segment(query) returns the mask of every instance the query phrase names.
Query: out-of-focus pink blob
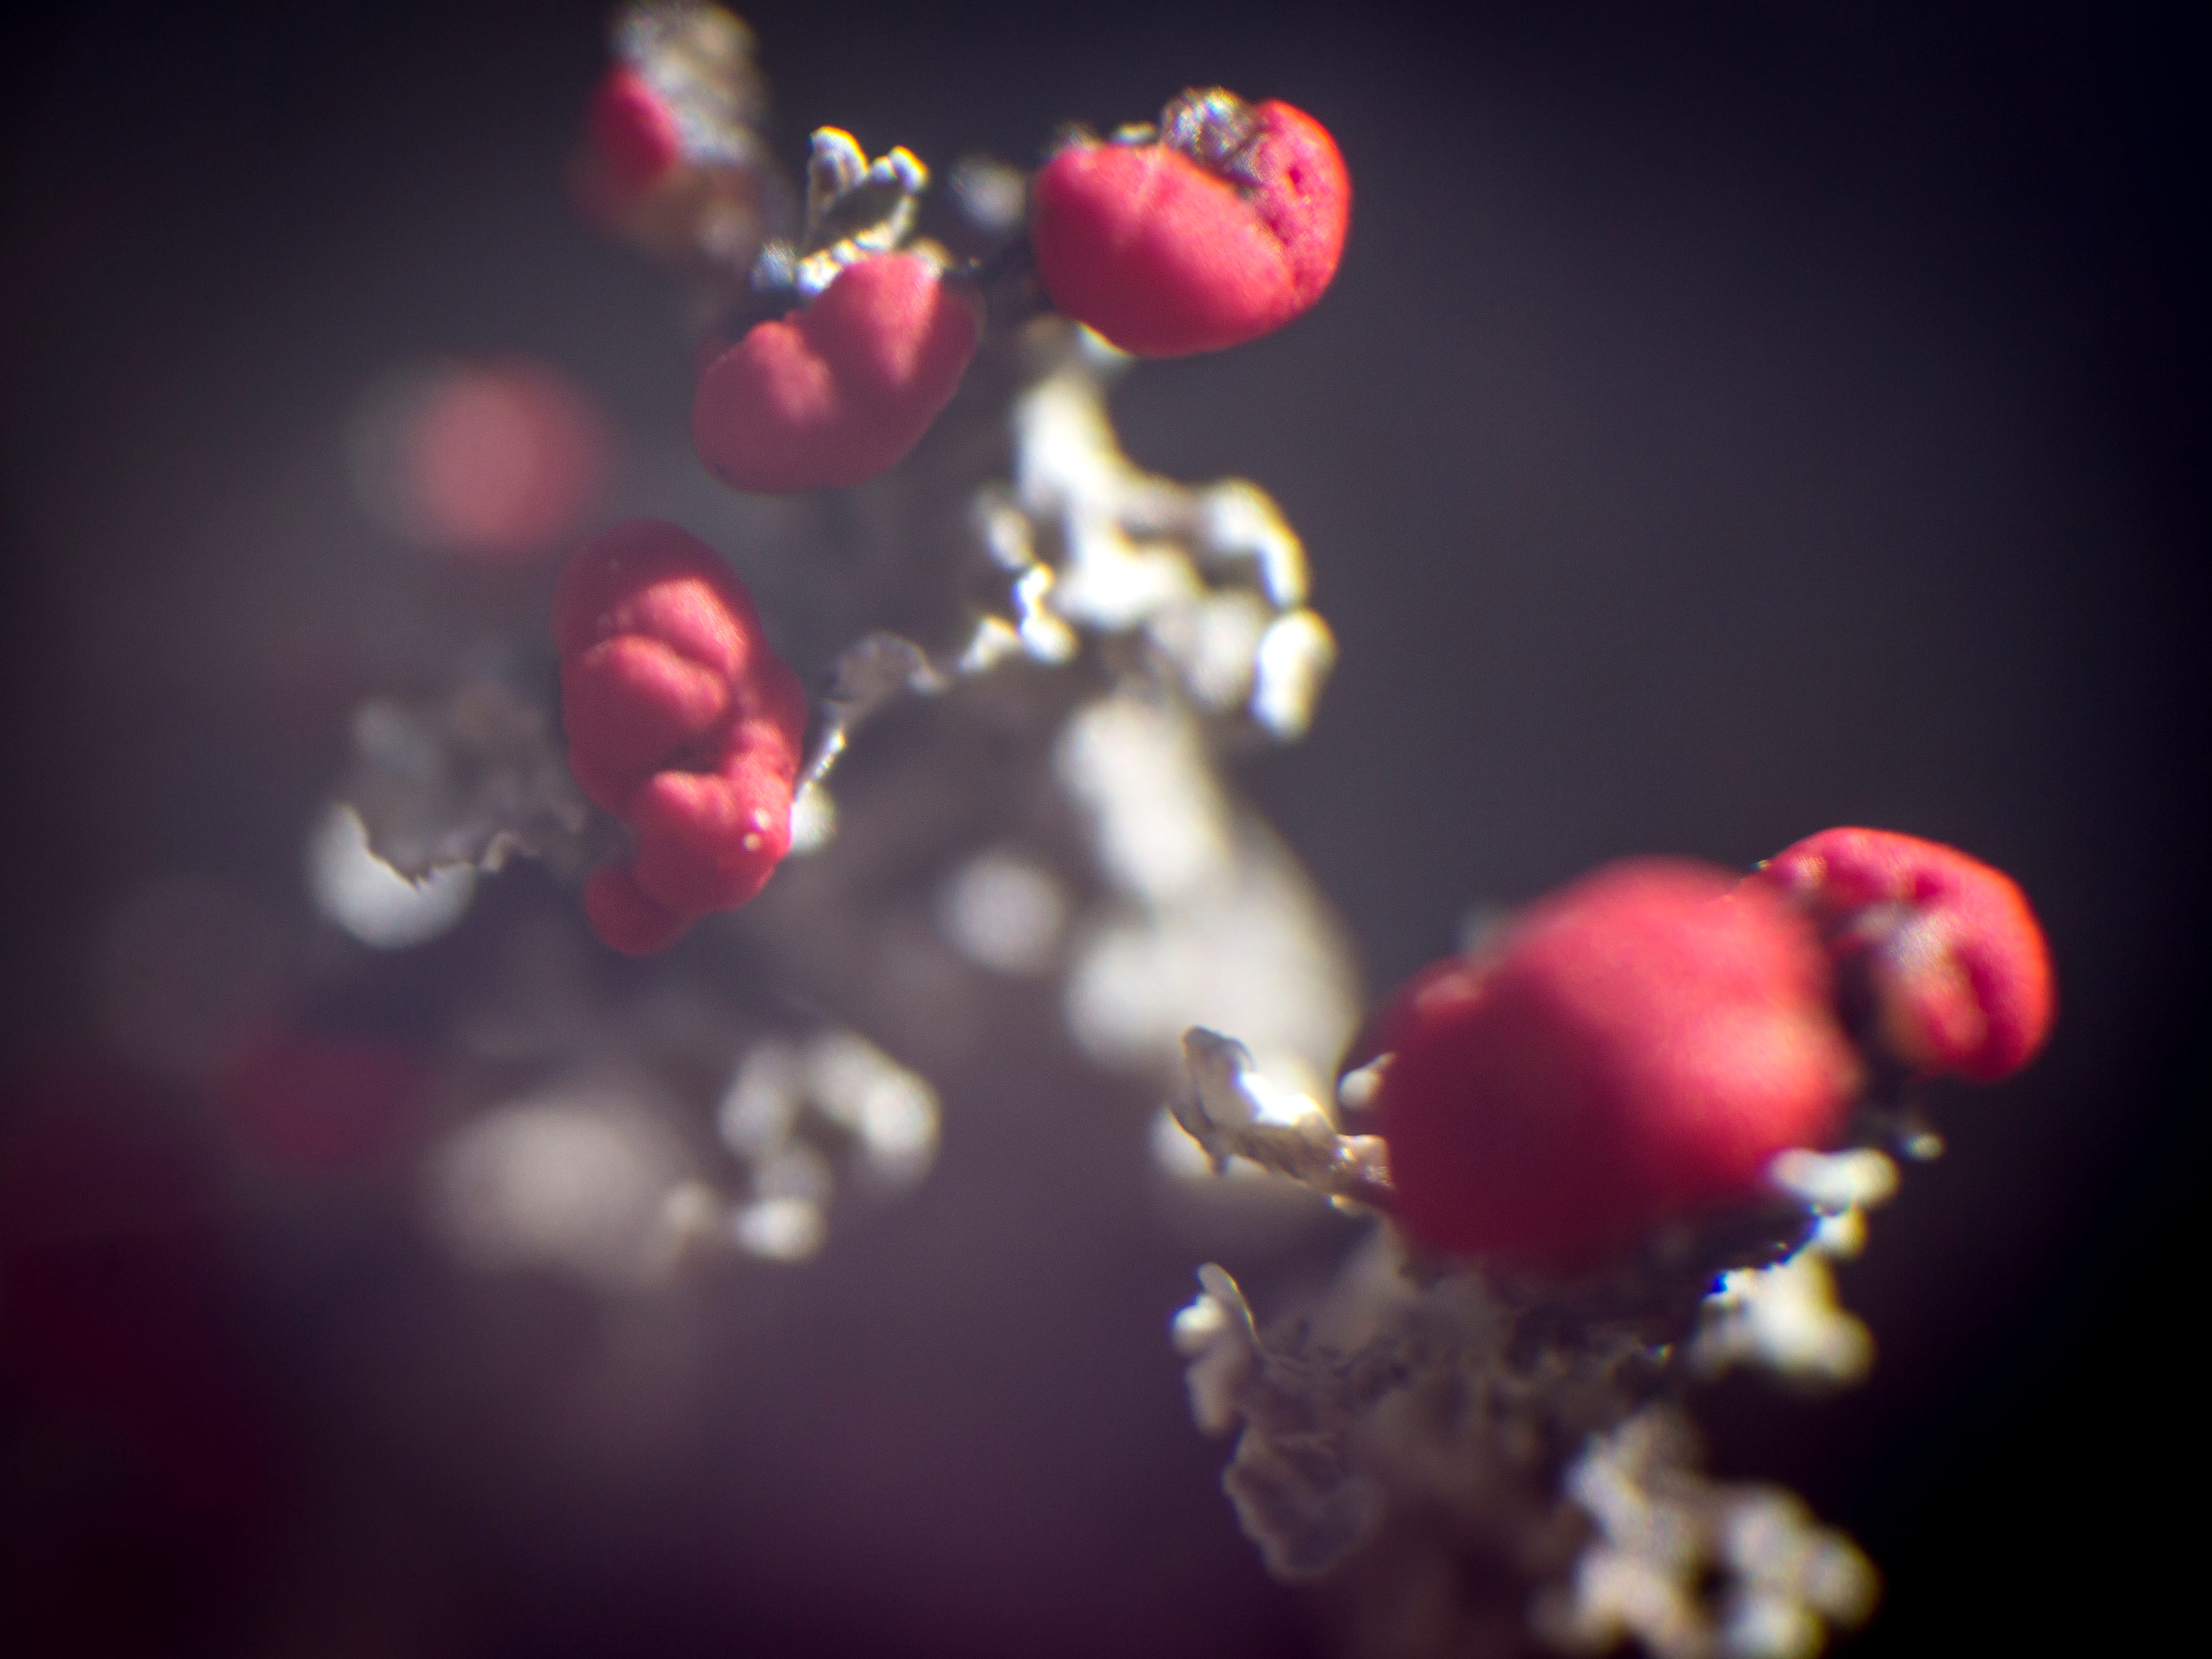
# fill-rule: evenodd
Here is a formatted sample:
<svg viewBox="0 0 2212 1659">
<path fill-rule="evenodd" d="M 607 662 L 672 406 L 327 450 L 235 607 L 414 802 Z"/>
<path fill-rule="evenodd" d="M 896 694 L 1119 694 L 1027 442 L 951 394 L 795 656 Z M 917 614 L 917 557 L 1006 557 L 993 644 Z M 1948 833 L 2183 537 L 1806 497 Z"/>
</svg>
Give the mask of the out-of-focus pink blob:
<svg viewBox="0 0 2212 1659">
<path fill-rule="evenodd" d="M 624 64 L 611 67 L 595 89 L 587 106 L 584 146 L 572 169 L 572 188 L 580 208 L 593 222 L 618 232 L 641 210 L 656 188 L 668 183 L 683 164 L 683 145 L 678 125 L 670 103 L 642 76 Z"/>
<path fill-rule="evenodd" d="M 269 1035 L 248 1045 L 228 1066 L 221 1083 L 224 1111 L 235 1133 L 253 1152 L 283 1168 L 306 1174 L 335 1173 L 374 1164 L 401 1146 L 421 1120 L 428 1081 L 415 1055 L 398 1045 L 364 1039 L 286 1031 Z"/>
<path fill-rule="evenodd" d="M 494 363 L 451 366 L 403 375 L 364 411 L 356 436 L 356 476 L 365 507 L 412 542 L 463 556 L 491 560 L 523 559 L 550 550 L 569 536 L 597 505 L 605 483 L 611 446 L 605 421 L 588 398 L 563 374 L 542 362 L 518 360 Z"/>
</svg>

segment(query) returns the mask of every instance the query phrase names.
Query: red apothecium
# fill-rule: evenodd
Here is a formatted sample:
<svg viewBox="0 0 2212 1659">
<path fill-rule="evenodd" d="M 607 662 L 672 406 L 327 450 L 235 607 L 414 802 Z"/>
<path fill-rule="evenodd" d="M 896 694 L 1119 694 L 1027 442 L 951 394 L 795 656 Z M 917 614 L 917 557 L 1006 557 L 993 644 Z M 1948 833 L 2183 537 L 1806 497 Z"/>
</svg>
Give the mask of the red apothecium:
<svg viewBox="0 0 2212 1659">
<path fill-rule="evenodd" d="M 1221 92 L 1188 94 L 1168 109 L 1158 143 L 1079 143 L 1060 151 L 1039 173 L 1033 185 L 1030 234 L 1040 279 L 1056 307 L 1128 352 L 1148 356 L 1179 356 L 1233 346 L 1272 332 L 1312 307 L 1333 279 L 1347 233 L 1352 193 L 1346 167 L 1330 134 L 1310 116 L 1278 100 L 1249 106 Z"/>
<path fill-rule="evenodd" d="M 1770 887 L 1692 862 L 1655 860 L 1613 864 L 1528 908 L 1490 951 L 1425 971 L 1387 1013 L 1378 1036 L 1391 1054 L 1376 1099 L 1402 1227 L 1421 1246 L 1557 1273 L 1590 1267 L 1668 1220 L 1759 1194 L 1770 1160 L 1785 1148 L 1831 1144 L 1841 1132 L 1857 1081 L 1858 1064 L 1833 1011 L 1830 974 L 1816 933 L 1800 911 Z"/>
<path fill-rule="evenodd" d="M 2045 936 L 2019 887 L 2007 875 L 1954 848 L 1896 832 L 1847 827 L 1829 830 L 1797 842 L 1764 865 L 1760 878 L 1801 903 L 1820 925 L 1839 975 L 1864 994 L 1869 1006 L 1863 1039 L 1918 1075 L 1956 1074 L 1975 1081 L 1993 1081 L 2022 1067 L 2046 1041 L 2055 1014 L 2055 983 Z"/>
<path fill-rule="evenodd" d="M 788 848 L 790 811 L 807 712 L 798 676 L 768 647 L 752 602 L 729 568 L 703 544 L 671 524 L 641 519 L 614 527 L 578 551 L 562 572 L 553 602 L 553 633 L 561 659 L 563 714 L 571 769 L 586 797 L 629 825 L 635 842 L 629 862 L 603 865 L 587 882 L 584 905 L 595 933 L 613 948 L 636 955 L 664 948 L 703 914 L 739 907 L 757 894 Z"/>
<path fill-rule="evenodd" d="M 953 395 L 977 344 L 977 316 L 968 301 L 947 288 L 936 264 L 918 254 L 888 254 L 864 259 L 843 270 L 812 304 L 757 325 L 707 366 L 697 386 L 691 422 L 695 447 L 704 464 L 725 482 L 742 490 L 773 495 L 864 482 L 890 468 L 913 448 Z"/>
</svg>

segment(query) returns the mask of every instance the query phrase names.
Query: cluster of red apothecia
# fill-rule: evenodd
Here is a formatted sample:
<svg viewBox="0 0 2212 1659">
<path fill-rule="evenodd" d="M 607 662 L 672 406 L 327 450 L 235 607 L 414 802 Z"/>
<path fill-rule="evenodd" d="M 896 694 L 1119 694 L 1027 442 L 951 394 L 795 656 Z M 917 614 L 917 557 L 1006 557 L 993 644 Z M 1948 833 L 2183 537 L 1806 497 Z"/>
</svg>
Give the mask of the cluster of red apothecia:
<svg viewBox="0 0 2212 1659">
<path fill-rule="evenodd" d="M 703 915 L 741 906 L 758 892 L 789 848 L 791 809 L 806 716 L 806 696 L 796 673 L 766 646 L 752 603 L 725 562 L 703 544 L 670 524 L 639 520 L 619 526 L 587 544 L 563 568 L 552 605 L 571 769 L 586 798 L 630 827 L 630 860 L 596 869 L 584 890 L 586 916 L 604 943 L 633 955 L 665 949 Z"/>
<path fill-rule="evenodd" d="M 1443 1254 L 1482 1255 L 1545 1273 L 1577 1273 L 1670 1222 L 1759 1197 L 1778 1153 L 1838 1145 L 1858 1102 L 1905 1079 L 1948 1074 L 1991 1082 L 2025 1066 L 2047 1038 L 2056 1009 L 2053 978 L 2044 935 L 2018 887 L 2002 872 L 1952 848 L 1893 831 L 1839 827 L 1799 842 L 1745 878 L 1689 860 L 1636 860 L 1607 866 L 1530 907 L 1485 949 L 1432 965 L 1402 989 L 1378 1018 L 1369 1046 L 1388 1054 L 1373 1104 L 1389 1148 L 1397 1218 L 1413 1242 Z"/>
<path fill-rule="evenodd" d="M 1038 282 L 1055 308 L 1141 357 L 1181 356 L 1241 344 L 1273 331 L 1311 307 L 1334 277 L 1348 227 L 1352 188 L 1341 155 L 1322 125 L 1280 101 L 1251 105 L 1219 88 L 1189 91 L 1169 104 L 1158 125 L 1129 129 L 1109 143 L 1073 139 L 1042 166 L 1031 182 L 1027 240 Z M 967 270 L 948 268 L 929 252 L 865 249 L 813 296 L 799 294 L 785 315 L 759 322 L 703 369 L 693 408 L 694 445 L 710 471 L 741 490 L 773 495 L 866 482 L 908 453 L 952 397 L 979 343 L 977 307 Z M 593 216 L 617 226 L 649 225 L 660 198 L 682 192 L 690 177 L 675 112 L 633 66 L 611 70 L 591 103 L 584 187 Z"/>
<path fill-rule="evenodd" d="M 1366 1048 L 1388 1053 L 1373 1105 L 1389 1149 L 1398 1223 L 1417 1245 L 1551 1273 L 1580 1272 L 1666 1223 L 1759 1195 L 1778 1152 L 1837 1145 L 1869 1090 L 1942 1073 L 1990 1081 L 2023 1066 L 2047 1036 L 2055 1000 L 2045 940 L 2017 887 L 2004 875 L 1952 848 L 1891 832 L 1842 828 L 1800 842 L 1746 878 L 1684 860 L 1616 864 L 1530 907 L 1486 949 L 1427 969 L 1387 1005 Z M 767 648 L 748 597 L 711 551 L 670 525 L 626 524 L 584 549 L 563 576 L 555 612 L 572 765 L 586 794 L 634 830 L 632 860 L 596 872 L 585 897 L 594 931 L 619 951 L 658 951 L 703 914 L 745 902 L 785 853 L 805 702 L 793 673 Z M 1062 147 L 1029 183 L 1027 239 L 1038 283 L 1057 309 L 1139 356 L 1183 356 L 1257 339 L 1310 308 L 1334 277 L 1349 222 L 1350 179 L 1333 139 L 1312 118 L 1277 101 L 1250 106 L 1218 89 L 1184 94 L 1154 126 Z M 882 249 L 855 258 L 787 315 L 759 322 L 703 368 L 693 414 L 694 442 L 709 469 L 739 489 L 768 494 L 865 482 L 908 454 L 951 398 L 979 343 L 979 309 L 960 276 L 926 253 Z M 635 70 L 618 67 L 596 94 L 588 125 L 601 211 L 636 211 L 683 168 L 675 118 Z"/>
<path fill-rule="evenodd" d="M 748 595 L 711 551 L 674 526 L 641 521 L 620 526 L 580 551 L 562 576 L 555 615 L 571 763 L 586 795 L 632 829 L 632 858 L 596 872 L 586 890 L 586 914 L 603 942 L 632 954 L 661 950 L 702 915 L 750 900 L 785 853 L 805 706 L 795 677 L 766 645 Z M 1351 191 L 1341 155 L 1319 123 L 1279 102 L 1250 106 L 1218 88 L 1176 99 L 1156 128 L 1133 129 L 1113 142 L 1071 141 L 1034 178 L 1028 236 L 1040 285 L 1060 310 L 1136 355 L 1174 356 L 1239 344 L 1281 327 L 1317 301 L 1334 274 L 1348 225 Z M 866 483 L 907 456 L 951 399 L 980 343 L 980 308 L 965 275 L 926 252 L 862 248 L 811 297 L 796 289 L 786 314 L 757 322 L 703 367 L 693 405 L 694 446 L 708 469 L 738 489 L 769 495 Z M 695 189 L 677 111 L 634 65 L 611 70 L 591 100 L 580 187 L 587 210 L 604 222 L 649 229 L 659 222 L 662 198 Z"/>
</svg>

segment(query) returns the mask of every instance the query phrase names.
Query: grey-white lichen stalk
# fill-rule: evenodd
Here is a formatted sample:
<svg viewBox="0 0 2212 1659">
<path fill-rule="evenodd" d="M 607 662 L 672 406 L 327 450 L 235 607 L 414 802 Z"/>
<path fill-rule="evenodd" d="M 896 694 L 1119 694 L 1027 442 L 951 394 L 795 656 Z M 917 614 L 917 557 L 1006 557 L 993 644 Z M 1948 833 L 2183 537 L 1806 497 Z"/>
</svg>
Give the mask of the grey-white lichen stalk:
<svg viewBox="0 0 2212 1659">
<path fill-rule="evenodd" d="M 1780 1488 L 1717 1482 L 1704 1474 L 1684 1401 L 1693 1384 L 1735 1364 L 1757 1364 L 1799 1384 L 1856 1381 L 1872 1358 L 1865 1328 L 1837 1304 L 1827 1263 L 1859 1248 L 1865 1212 L 1895 1191 L 1896 1166 L 1878 1149 L 1859 1147 L 1832 1154 L 1785 1152 L 1770 1172 L 1776 1200 L 1763 1225 L 1658 1241 L 1634 1261 L 1596 1279 L 1561 1285 L 1410 1255 L 1394 1228 L 1378 1222 L 1323 1294 L 1263 1323 L 1224 1267 L 1201 1267 L 1200 1296 L 1173 1321 L 1195 1423 L 1208 1435 L 1236 1437 L 1223 1487 L 1273 1573 L 1289 1581 L 1335 1577 L 1347 1586 L 1356 1648 L 1372 1653 L 1520 1652 L 1530 1636 L 1559 1652 L 1597 1654 L 1632 1639 L 1660 1659 L 1789 1659 L 1820 1651 L 1829 1630 L 1863 1620 L 1877 1593 L 1874 1569 L 1845 1536 L 1815 1523 L 1800 1500 Z M 1219 1169 L 1243 1160 L 1346 1202 L 1388 1209 L 1387 1162 L 1370 1138 L 1339 1135 L 1321 1104 L 1268 1081 L 1234 1041 L 1196 1029 L 1185 1039 L 1188 1078 L 1173 1114 Z M 1495 1603 L 1456 1594 L 1473 1565 L 1517 1588 L 1528 1624 L 1497 1628 Z"/>
</svg>

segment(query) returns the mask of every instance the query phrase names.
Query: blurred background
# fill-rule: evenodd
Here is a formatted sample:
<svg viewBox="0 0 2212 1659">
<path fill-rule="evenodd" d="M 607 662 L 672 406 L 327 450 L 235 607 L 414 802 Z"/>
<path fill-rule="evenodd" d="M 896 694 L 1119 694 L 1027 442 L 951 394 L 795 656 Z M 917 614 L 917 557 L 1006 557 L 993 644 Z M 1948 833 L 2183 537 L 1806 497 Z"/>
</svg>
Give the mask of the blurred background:
<svg viewBox="0 0 2212 1659">
<path fill-rule="evenodd" d="M 1191 1428 L 1164 1327 L 1207 1252 L 1146 1166 L 1143 1092 L 1065 1076 L 1043 1042 L 948 1083 L 936 1170 L 800 1263 L 733 1262 L 653 1294 L 609 1296 L 547 1271 L 483 1272 L 425 1221 L 423 1149 L 456 1126 L 420 1056 L 488 976 L 483 922 L 558 896 L 534 866 L 486 879 L 465 923 L 419 950 L 368 953 L 310 909 L 301 848 L 341 770 L 357 701 L 434 685 L 474 636 L 542 605 L 548 567 L 523 555 L 649 505 L 682 519 L 690 355 L 664 276 L 576 219 L 562 173 L 604 49 L 602 7 L 565 1 L 160 8 L 129 1 L 19 22 L 7 53 L 0 307 L 6 605 L 0 1033 L 0 1650 L 82 1655 L 1304 1654 L 1328 1650 L 1319 1601 L 1268 1583 L 1216 1485 L 1225 1449 Z M 1449 947 L 1469 906 L 1517 903 L 1611 856 L 1669 851 L 1743 865 L 1830 823 L 1868 823 L 1955 842 L 2015 874 L 2050 928 L 2063 987 L 2057 1040 L 2018 1083 L 1934 1099 L 1951 1155 L 1913 1174 L 1844 1285 L 1881 1346 L 1870 1383 L 1821 1402 L 1731 1382 L 1705 1401 L 1717 1466 L 1795 1484 L 1884 1567 L 1888 1601 L 1850 1651 L 1995 1650 L 2038 1637 L 2137 1651 L 2178 1598 L 2205 1498 L 2181 1339 L 2195 1322 L 2207 1073 L 2204 669 L 2203 51 L 2163 7 L 1528 7 L 1431 21 L 1401 9 L 750 7 L 787 161 L 824 122 L 945 165 L 974 150 L 1027 163 L 1065 118 L 1110 127 L 1196 82 L 1287 99 L 1336 131 L 1358 187 L 1351 251 L 1315 314 L 1254 348 L 1134 373 L 1115 403 L 1132 454 L 1179 478 L 1253 477 L 1303 533 L 1343 656 L 1310 738 L 1239 775 L 1345 917 L 1372 994 Z M 539 523 L 444 521 L 447 557 L 378 485 L 398 429 L 436 398 L 521 410 L 523 459 L 582 482 Z M 1322 1228 L 1260 1276 L 1262 1287 L 1321 1272 L 1346 1235 Z M 301 1125 L 283 1102 L 343 1089 L 343 1110 Z M 595 963 L 584 975 L 610 1000 L 644 981 Z"/>
</svg>

